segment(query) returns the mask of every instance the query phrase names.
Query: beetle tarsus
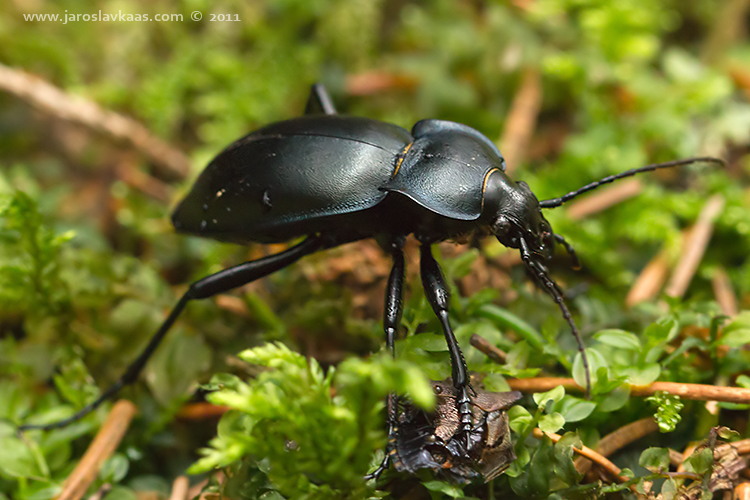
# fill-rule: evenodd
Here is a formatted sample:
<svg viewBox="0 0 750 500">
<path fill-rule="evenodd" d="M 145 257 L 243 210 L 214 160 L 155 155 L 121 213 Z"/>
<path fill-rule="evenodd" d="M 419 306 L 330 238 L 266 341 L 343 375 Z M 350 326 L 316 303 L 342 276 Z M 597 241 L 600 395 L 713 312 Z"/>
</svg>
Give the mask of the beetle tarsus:
<svg viewBox="0 0 750 500">
<path fill-rule="evenodd" d="M 564 237 L 556 233 L 554 235 L 555 240 L 564 247 L 566 251 L 569 255 L 572 260 L 572 267 L 578 271 L 581 267 L 580 261 L 573 247 L 564 238 Z"/>
</svg>

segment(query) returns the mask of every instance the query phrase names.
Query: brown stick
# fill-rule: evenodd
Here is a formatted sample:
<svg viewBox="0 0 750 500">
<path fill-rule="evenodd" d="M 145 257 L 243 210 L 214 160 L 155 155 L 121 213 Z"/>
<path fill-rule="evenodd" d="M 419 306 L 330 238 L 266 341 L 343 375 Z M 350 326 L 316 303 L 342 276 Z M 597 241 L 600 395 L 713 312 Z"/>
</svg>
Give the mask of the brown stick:
<svg viewBox="0 0 750 500">
<path fill-rule="evenodd" d="M 596 451 L 600 454 L 605 457 L 609 456 L 633 442 L 641 438 L 658 430 L 658 425 L 652 417 L 648 417 L 628 424 L 603 437 L 599 442 Z M 581 473 L 585 473 L 591 468 L 591 461 L 579 457 L 575 462 L 576 467 Z"/>
<path fill-rule="evenodd" d="M 636 280 L 629 292 L 625 301 L 627 307 L 631 307 L 639 303 L 651 300 L 658 294 L 667 278 L 668 270 L 668 262 L 665 251 L 662 251 L 648 263 Z"/>
<path fill-rule="evenodd" d="M 596 193 L 577 200 L 571 203 L 566 212 L 569 218 L 575 220 L 579 220 L 591 215 L 602 211 L 635 196 L 641 192 L 642 188 L 642 182 L 638 179 L 629 179 L 621 182 L 601 189 Z"/>
<path fill-rule="evenodd" d="M 505 363 L 507 354 L 505 352 L 498 348 L 482 337 L 476 334 L 472 334 L 470 341 L 471 345 L 483 353 L 492 360 L 503 365 Z"/>
<path fill-rule="evenodd" d="M 737 485 L 734 489 L 734 497 L 733 495 L 734 500 L 750 500 L 750 483 L 744 482 Z"/>
<path fill-rule="evenodd" d="M 226 406 L 216 405 L 206 402 L 198 402 L 196 403 L 186 404 L 180 408 L 176 415 L 177 418 L 187 420 L 199 420 L 217 418 L 225 414 L 230 408 Z"/>
<path fill-rule="evenodd" d="M 131 118 L 103 109 L 96 103 L 78 96 L 74 96 L 29 73 L 0 64 L 0 89 L 12 94 L 40 110 L 61 119 L 82 125 L 96 132 L 104 134 L 116 140 L 125 142 L 140 152 L 168 177 L 183 179 L 189 171 L 189 159 L 181 152 L 155 136 L 144 126 Z"/>
<path fill-rule="evenodd" d="M 345 79 L 344 89 L 347 94 L 353 96 L 367 96 L 395 89 L 413 90 L 419 83 L 417 79 L 408 75 L 374 71 L 369 72 L 347 75 Z"/>
<path fill-rule="evenodd" d="M 600 454 L 583 445 L 581 449 L 573 447 L 574 452 L 590 460 L 598 465 L 608 472 L 615 479 L 620 482 L 625 482 L 629 480 L 627 477 L 621 475 L 621 469 Z M 560 435 L 553 433 L 546 433 L 537 428 L 533 428 L 533 434 L 535 438 L 540 439 L 545 436 L 549 437 L 552 441 L 556 443 L 561 439 Z"/>
<path fill-rule="evenodd" d="M 174 481 L 172 487 L 172 491 L 169 500 L 186 500 L 189 489 L 189 480 L 187 476 L 178 476 Z"/>
<path fill-rule="evenodd" d="M 732 288 L 730 279 L 722 267 L 718 267 L 715 272 L 712 278 L 712 286 L 716 299 L 724 313 L 728 316 L 733 317 L 738 314 L 737 298 Z"/>
<path fill-rule="evenodd" d="M 629 386 L 631 395 L 640 397 L 651 396 L 658 391 L 663 391 L 686 399 L 706 401 L 718 401 L 745 404 L 750 404 L 750 389 L 735 387 L 724 387 L 707 385 L 669 382 L 655 382 L 646 386 Z M 583 392 L 583 388 L 571 378 L 539 377 L 538 378 L 516 379 L 507 380 L 511 390 L 516 390 L 528 393 L 545 392 L 561 385 L 568 391 Z"/>
<path fill-rule="evenodd" d="M 248 312 L 247 307 L 243 299 L 239 297 L 225 294 L 216 295 L 215 301 L 218 307 L 231 312 L 240 316 L 248 316 Z"/>
<path fill-rule="evenodd" d="M 506 173 L 510 173 L 521 163 L 525 160 L 525 154 L 534 131 L 542 102 L 542 92 L 541 77 L 539 71 L 533 68 L 529 68 L 524 71 L 519 89 L 514 98 L 504 126 L 503 133 L 499 141 L 500 149 L 506 162 Z"/>
<path fill-rule="evenodd" d="M 712 234 L 714 220 L 722 211 L 725 203 L 724 198 L 718 194 L 711 197 L 703 207 L 696 223 L 691 231 L 684 247 L 684 251 L 674 271 L 665 291 L 670 297 L 682 297 L 686 291 L 700 263 Z"/>
<path fill-rule="evenodd" d="M 123 437 L 137 409 L 134 404 L 126 400 L 119 400 L 113 407 L 103 425 L 97 434 L 81 460 L 73 471 L 63 484 L 63 490 L 56 498 L 56 500 L 80 500 L 97 475 L 103 463 L 113 454 Z"/>
</svg>

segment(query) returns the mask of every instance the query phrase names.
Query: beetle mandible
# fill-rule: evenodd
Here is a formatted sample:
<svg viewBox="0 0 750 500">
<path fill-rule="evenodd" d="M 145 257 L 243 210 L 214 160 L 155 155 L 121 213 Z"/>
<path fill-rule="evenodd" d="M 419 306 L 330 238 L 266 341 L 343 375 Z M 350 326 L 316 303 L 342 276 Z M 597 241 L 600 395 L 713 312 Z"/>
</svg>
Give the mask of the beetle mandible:
<svg viewBox="0 0 750 500">
<path fill-rule="evenodd" d="M 582 340 L 559 288 L 543 264 L 552 257 L 556 243 L 561 245 L 575 258 L 572 247 L 552 230 L 540 209 L 557 207 L 577 196 L 609 182 L 643 172 L 701 161 L 723 163 L 718 158 L 704 157 L 654 164 L 612 175 L 557 198 L 539 201 L 526 183 L 508 178 L 502 155 L 494 143 L 475 129 L 453 122 L 429 119 L 418 122 L 411 130 L 367 118 L 338 115 L 323 85 L 313 85 L 303 117 L 270 124 L 234 142 L 210 162 L 173 214 L 172 221 L 177 231 L 243 244 L 284 242 L 299 237 L 307 238 L 285 251 L 226 269 L 195 282 L 179 300 L 147 345 L 118 381 L 102 393 L 100 397 L 69 418 L 48 425 L 23 425 L 20 429 L 62 427 L 85 416 L 135 379 L 189 301 L 214 296 L 271 274 L 312 253 L 374 236 L 391 255 L 394 263 L 387 283 L 383 324 L 388 349 L 395 354 L 395 339 L 401 316 L 405 266 L 402 248 L 407 235 L 413 234 L 420 243 L 420 271 L 425 294 L 441 324 L 449 350 L 456 404 L 460 421 L 456 442 L 465 442 L 468 450 L 472 421 L 469 379 L 466 364 L 449 322 L 449 292 L 441 270 L 431 251 L 433 243 L 468 236 L 494 236 L 504 245 L 518 250 L 533 280 L 555 300 L 578 343 L 586 373 L 586 390 L 590 391 L 590 376 Z M 389 411 L 389 425 L 393 426 L 394 411 Z"/>
</svg>

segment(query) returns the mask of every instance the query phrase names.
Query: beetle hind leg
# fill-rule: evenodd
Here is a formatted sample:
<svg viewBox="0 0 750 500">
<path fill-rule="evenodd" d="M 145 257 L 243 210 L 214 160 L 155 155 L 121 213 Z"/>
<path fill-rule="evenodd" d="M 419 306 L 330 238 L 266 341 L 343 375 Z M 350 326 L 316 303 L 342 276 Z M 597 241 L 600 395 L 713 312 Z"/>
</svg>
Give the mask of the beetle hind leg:
<svg viewBox="0 0 750 500">
<path fill-rule="evenodd" d="M 261 278 L 290 265 L 304 256 L 320 250 L 326 244 L 320 237 L 312 236 L 302 242 L 282 252 L 232 267 L 206 277 L 192 284 L 188 290 L 180 299 L 139 356 L 131 364 L 117 382 L 105 390 L 97 399 L 66 419 L 43 425 L 29 424 L 20 426 L 19 430 L 41 429 L 46 430 L 64 427 L 83 418 L 117 393 L 122 388 L 135 382 L 148 361 L 190 300 L 206 298 L 225 292 Z"/>
</svg>

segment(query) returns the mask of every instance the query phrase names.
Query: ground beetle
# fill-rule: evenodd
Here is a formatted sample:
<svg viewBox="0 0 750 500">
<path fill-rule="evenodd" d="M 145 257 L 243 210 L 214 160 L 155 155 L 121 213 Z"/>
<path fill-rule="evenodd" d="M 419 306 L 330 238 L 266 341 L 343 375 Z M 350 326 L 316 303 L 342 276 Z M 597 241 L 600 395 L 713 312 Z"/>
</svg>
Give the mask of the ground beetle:
<svg viewBox="0 0 750 500">
<path fill-rule="evenodd" d="M 421 243 L 420 261 L 422 282 L 428 300 L 441 323 L 448 346 L 460 426 L 456 440 L 469 450 L 472 427 L 472 405 L 466 364 L 449 322 L 449 293 L 441 270 L 432 253 L 432 245 L 443 240 L 493 235 L 506 247 L 518 249 L 531 277 L 556 301 L 578 342 L 586 372 L 587 393 L 590 388 L 589 372 L 582 341 L 560 290 L 544 266 L 559 242 L 574 256 L 574 252 L 561 236 L 554 233 L 540 209 L 557 207 L 580 194 L 617 179 L 652 170 L 703 161 L 722 163 L 717 158 L 703 157 L 649 165 L 604 178 L 558 198 L 539 201 L 526 183 L 513 181 L 506 175 L 504 159 L 494 143 L 475 129 L 453 122 L 431 119 L 419 121 L 410 132 L 398 126 L 365 118 L 338 115 L 324 87 L 314 84 L 303 117 L 270 124 L 234 142 L 212 160 L 171 217 L 178 231 L 235 243 L 275 243 L 306 236 L 302 242 L 282 252 L 218 272 L 193 283 L 125 374 L 96 400 L 68 419 L 44 426 L 27 425 L 20 428 L 59 428 L 81 418 L 135 379 L 188 302 L 214 296 L 273 273 L 314 252 L 374 236 L 395 261 L 386 288 L 384 323 L 387 347 L 394 353 L 394 342 L 401 315 L 404 275 L 403 243 L 410 233 Z M 389 420 L 392 428 L 394 413 L 389 411 Z"/>
</svg>

